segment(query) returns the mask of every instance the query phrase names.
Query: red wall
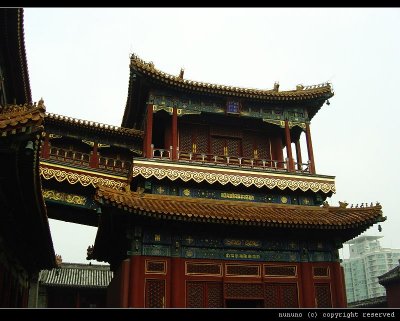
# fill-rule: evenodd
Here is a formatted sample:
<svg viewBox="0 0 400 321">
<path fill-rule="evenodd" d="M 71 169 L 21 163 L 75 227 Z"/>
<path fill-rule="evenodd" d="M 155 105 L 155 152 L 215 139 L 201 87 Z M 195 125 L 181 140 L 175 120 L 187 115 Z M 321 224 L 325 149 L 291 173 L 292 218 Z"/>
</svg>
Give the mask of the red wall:
<svg viewBox="0 0 400 321">
<path fill-rule="evenodd" d="M 400 282 L 396 284 L 391 284 L 386 286 L 387 306 L 389 308 L 400 308 Z"/>
<path fill-rule="evenodd" d="M 175 307 L 179 308 L 186 307 L 188 283 L 200 286 L 198 291 L 208 291 L 201 288 L 201 284 L 212 284 L 223 289 L 222 303 L 231 298 L 227 296 L 226 290 L 229 286 L 244 285 L 252 286 L 257 284 L 262 288 L 268 288 L 268 291 L 277 291 L 277 296 L 282 291 L 287 291 L 288 287 L 297 288 L 297 301 L 298 307 L 346 307 L 345 292 L 343 277 L 343 272 L 338 262 L 293 263 L 289 262 L 254 262 L 211 260 L 157 257 L 133 256 L 129 259 L 124 261 L 120 268 L 115 274 L 114 278 L 109 287 L 109 297 L 119 298 L 115 301 L 109 300 L 110 307 L 118 306 L 123 307 Z M 287 276 L 278 275 L 274 276 L 267 275 L 265 271 L 275 270 L 279 272 L 281 268 L 294 270 L 295 275 Z M 258 271 L 248 275 L 232 274 L 237 268 L 246 271 Z M 195 271 L 200 268 L 206 270 L 212 267 L 212 273 Z M 241 299 L 251 299 L 249 296 Z"/>
</svg>

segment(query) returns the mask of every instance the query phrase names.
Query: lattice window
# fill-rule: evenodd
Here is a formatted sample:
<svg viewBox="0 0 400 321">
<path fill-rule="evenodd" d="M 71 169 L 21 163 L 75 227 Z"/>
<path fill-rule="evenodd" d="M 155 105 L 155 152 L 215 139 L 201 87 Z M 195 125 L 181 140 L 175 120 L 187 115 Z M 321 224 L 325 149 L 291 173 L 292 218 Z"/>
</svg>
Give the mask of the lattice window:
<svg viewBox="0 0 400 321">
<path fill-rule="evenodd" d="M 291 284 L 286 283 L 282 284 L 278 283 L 265 283 L 265 307 L 270 308 L 299 308 L 298 297 L 298 290 L 296 282 Z"/>
<path fill-rule="evenodd" d="M 165 280 L 147 279 L 146 282 L 146 308 L 161 308 L 165 307 Z"/>
<path fill-rule="evenodd" d="M 264 297 L 263 290 L 263 284 L 251 283 L 226 283 L 225 286 L 225 297 L 232 298 L 262 298 Z"/>
<path fill-rule="evenodd" d="M 231 137 L 238 138 L 242 138 L 242 132 L 241 128 L 230 128 L 222 126 L 214 126 L 210 128 L 211 135 L 216 136 Z"/>
<path fill-rule="evenodd" d="M 212 140 L 212 154 L 217 155 L 223 156 L 225 151 L 225 139 L 221 138 L 213 137 Z"/>
<path fill-rule="evenodd" d="M 253 133 L 245 132 L 243 138 L 242 145 L 242 149 L 243 157 L 248 158 L 253 158 L 254 156 L 254 142 L 255 136 Z"/>
<path fill-rule="evenodd" d="M 187 290 L 186 297 L 186 307 L 189 308 L 203 308 L 205 307 L 204 296 L 204 284 L 201 282 L 187 282 L 186 289 Z"/>
<path fill-rule="evenodd" d="M 188 275 L 192 274 L 201 275 L 214 275 L 221 276 L 222 274 L 222 265 L 220 264 L 206 263 L 186 263 L 186 274 Z"/>
<path fill-rule="evenodd" d="M 207 307 L 210 308 L 218 308 L 223 307 L 223 291 L 222 284 L 220 283 L 208 283 L 207 286 Z"/>
<path fill-rule="evenodd" d="M 196 153 L 208 153 L 208 135 L 209 135 L 208 131 L 208 127 L 204 126 L 196 126 L 195 130 L 196 138 Z"/>
<path fill-rule="evenodd" d="M 262 136 L 257 136 L 257 141 L 256 139 L 257 146 L 257 150 L 258 158 L 261 159 L 268 159 L 269 157 L 269 143 L 268 139 L 264 136 L 260 135 Z"/>
<path fill-rule="evenodd" d="M 187 152 L 192 152 L 192 140 L 191 133 L 187 125 L 183 125 L 185 126 L 181 126 L 179 132 L 179 147 L 180 151 Z"/>
<path fill-rule="evenodd" d="M 282 285 L 281 288 L 282 307 L 285 308 L 297 308 L 299 307 L 298 302 L 298 295 L 297 284 L 289 284 L 285 285 Z"/>
<path fill-rule="evenodd" d="M 247 265 L 231 264 L 227 264 L 226 267 L 226 275 L 229 276 L 259 276 L 260 274 L 260 266 L 258 265 Z"/>
<path fill-rule="evenodd" d="M 241 140 L 237 139 L 226 139 L 226 145 L 227 149 L 226 149 L 228 157 L 229 156 L 240 156 L 241 154 Z"/>
<path fill-rule="evenodd" d="M 279 285 L 275 284 L 265 284 L 265 307 L 268 308 L 276 308 L 280 307 L 279 302 Z"/>
<path fill-rule="evenodd" d="M 329 284 L 317 284 L 319 285 L 315 285 L 315 297 L 316 307 L 321 308 L 328 308 L 332 307 L 331 296 L 330 288 Z"/>
<path fill-rule="evenodd" d="M 295 277 L 297 274 L 297 270 L 296 266 L 270 266 L 266 265 L 265 264 L 264 269 L 265 276 L 276 277 Z"/>
<path fill-rule="evenodd" d="M 146 273 L 160 273 L 165 274 L 166 272 L 166 261 L 146 261 Z"/>
<path fill-rule="evenodd" d="M 313 267 L 313 275 L 316 277 L 329 277 L 329 267 Z"/>
</svg>

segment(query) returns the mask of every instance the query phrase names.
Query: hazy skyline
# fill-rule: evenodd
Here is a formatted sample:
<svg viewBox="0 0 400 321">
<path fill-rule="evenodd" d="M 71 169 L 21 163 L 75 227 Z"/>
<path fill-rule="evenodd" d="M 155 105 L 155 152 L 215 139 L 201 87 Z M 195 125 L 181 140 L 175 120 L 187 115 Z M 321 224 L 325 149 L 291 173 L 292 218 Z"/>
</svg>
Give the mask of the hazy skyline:
<svg viewBox="0 0 400 321">
<path fill-rule="evenodd" d="M 274 8 L 86 8 L 27 8 L 25 12 L 25 40 L 29 73 L 33 101 L 43 98 L 48 112 L 115 125 L 121 125 L 128 91 L 130 54 L 134 53 L 146 61 L 153 61 L 156 68 L 168 73 L 177 75 L 181 67 L 185 68 L 185 79 L 243 87 L 270 89 L 277 80 L 281 90 L 295 89 L 297 84 L 312 85 L 330 81 L 336 94 L 330 100 L 330 106 L 324 105 L 312 120 L 311 129 L 317 174 L 336 175 L 336 194 L 327 201 L 334 206 L 345 199 L 349 204 L 381 202 L 387 221 L 381 224 L 383 230 L 380 234 L 375 224 L 366 234 L 384 236 L 380 243 L 385 247 L 400 248 L 400 236 L 397 231 L 400 224 L 400 217 L 396 206 L 398 177 L 396 165 L 400 163 L 400 154 L 395 135 L 400 110 L 396 95 L 400 81 L 400 44 L 397 40 L 400 27 L 400 9 L 340 8 L 298 8 L 294 9 Z M 96 228 L 50 220 L 51 231 L 56 253 L 62 255 L 64 262 L 86 262 L 86 248 L 94 243 Z"/>
</svg>

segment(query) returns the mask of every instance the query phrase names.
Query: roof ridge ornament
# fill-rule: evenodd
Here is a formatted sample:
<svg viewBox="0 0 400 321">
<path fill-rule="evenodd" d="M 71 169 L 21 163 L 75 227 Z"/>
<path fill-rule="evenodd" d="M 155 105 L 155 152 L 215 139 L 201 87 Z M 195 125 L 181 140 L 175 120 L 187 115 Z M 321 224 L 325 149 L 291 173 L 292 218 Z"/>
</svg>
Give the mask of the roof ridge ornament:
<svg viewBox="0 0 400 321">
<path fill-rule="evenodd" d="M 184 70 L 183 66 L 180 70 L 179 77 L 181 79 L 183 79 L 184 75 L 185 68 Z"/>
</svg>

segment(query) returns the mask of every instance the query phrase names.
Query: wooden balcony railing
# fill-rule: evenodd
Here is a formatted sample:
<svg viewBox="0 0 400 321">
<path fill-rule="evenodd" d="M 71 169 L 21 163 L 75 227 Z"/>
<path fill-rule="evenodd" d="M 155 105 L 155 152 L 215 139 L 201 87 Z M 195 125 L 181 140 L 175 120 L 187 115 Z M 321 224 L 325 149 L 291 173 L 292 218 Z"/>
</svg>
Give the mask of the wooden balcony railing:
<svg viewBox="0 0 400 321">
<path fill-rule="evenodd" d="M 288 159 L 282 161 L 267 159 L 250 158 L 235 156 L 228 156 L 200 153 L 196 153 L 177 150 L 177 161 L 193 163 L 236 167 L 245 168 L 250 168 L 283 171 L 289 171 L 288 164 L 289 164 Z M 152 158 L 163 160 L 168 160 L 172 161 L 172 148 L 168 149 L 154 148 L 152 145 L 151 154 Z M 295 166 L 295 172 L 302 173 L 310 173 L 310 162 L 306 163 L 298 163 L 294 162 Z"/>
<path fill-rule="evenodd" d="M 60 148 L 55 147 L 51 147 L 50 150 L 49 154 L 49 158 L 52 159 L 63 162 L 71 163 L 82 166 L 87 167 L 89 167 L 90 158 L 90 154 L 86 153 L 78 152 L 72 150 L 68 150 Z"/>
<path fill-rule="evenodd" d="M 129 170 L 132 163 L 130 161 L 126 161 L 109 157 L 99 156 L 98 162 L 98 166 L 91 166 L 91 159 L 92 155 L 87 153 L 79 152 L 72 150 L 68 150 L 61 148 L 55 147 L 51 147 L 49 153 L 49 158 L 55 160 L 62 162 L 70 163 L 76 165 L 84 167 L 99 168 L 121 173 L 128 173 Z"/>
<path fill-rule="evenodd" d="M 129 169 L 131 165 L 131 162 L 127 161 L 123 161 L 119 159 L 110 158 L 108 157 L 104 157 L 100 156 L 99 159 L 99 168 L 104 169 L 105 169 L 117 172 L 128 173 Z"/>
</svg>

